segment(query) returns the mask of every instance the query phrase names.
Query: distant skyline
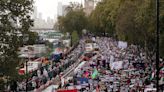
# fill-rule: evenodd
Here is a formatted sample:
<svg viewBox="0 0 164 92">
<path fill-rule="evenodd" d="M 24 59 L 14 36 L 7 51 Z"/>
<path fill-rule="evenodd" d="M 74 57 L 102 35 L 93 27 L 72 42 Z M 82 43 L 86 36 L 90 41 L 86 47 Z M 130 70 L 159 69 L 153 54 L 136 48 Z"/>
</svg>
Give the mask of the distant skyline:
<svg viewBox="0 0 164 92">
<path fill-rule="evenodd" d="M 70 3 L 68 2 L 77 2 L 81 3 L 82 2 L 83 4 L 83 0 L 35 0 L 34 6 L 38 7 L 37 8 L 37 12 L 42 14 L 42 18 L 46 20 L 47 20 L 48 16 L 49 17 L 52 19 L 56 19 L 57 15 L 57 10 L 58 2 L 62 2 L 62 4 L 67 5 Z"/>
</svg>

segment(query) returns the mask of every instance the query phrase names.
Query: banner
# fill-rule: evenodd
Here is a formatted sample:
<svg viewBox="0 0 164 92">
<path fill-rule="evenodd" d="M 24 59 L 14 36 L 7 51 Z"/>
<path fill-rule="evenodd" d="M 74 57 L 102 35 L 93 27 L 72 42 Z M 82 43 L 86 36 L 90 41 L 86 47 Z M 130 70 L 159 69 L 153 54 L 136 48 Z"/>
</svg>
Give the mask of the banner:
<svg viewBox="0 0 164 92">
<path fill-rule="evenodd" d="M 111 69 L 113 70 L 114 69 L 119 70 L 117 69 L 122 69 L 123 67 L 123 61 L 116 61 L 118 62 L 114 62 L 110 64 Z"/>
<path fill-rule="evenodd" d="M 59 90 L 56 92 L 78 92 L 78 90 L 77 89 L 74 89 L 70 90 Z"/>
<path fill-rule="evenodd" d="M 119 41 L 118 42 L 118 47 L 121 48 L 127 48 L 127 42 Z"/>
<path fill-rule="evenodd" d="M 145 69 L 145 64 L 143 63 L 138 63 L 140 62 L 137 63 L 133 63 L 133 66 L 138 69 Z"/>
</svg>

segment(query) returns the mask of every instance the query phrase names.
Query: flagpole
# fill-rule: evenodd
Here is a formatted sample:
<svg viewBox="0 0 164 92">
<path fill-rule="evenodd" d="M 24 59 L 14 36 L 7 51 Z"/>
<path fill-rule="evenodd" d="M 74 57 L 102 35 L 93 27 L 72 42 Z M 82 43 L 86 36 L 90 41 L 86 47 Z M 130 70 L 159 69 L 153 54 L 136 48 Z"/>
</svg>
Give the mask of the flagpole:
<svg viewBox="0 0 164 92">
<path fill-rule="evenodd" d="M 156 76 L 157 74 L 156 80 L 156 84 L 157 92 L 159 92 L 159 34 L 160 36 L 159 31 L 159 0 L 156 0 L 156 71 L 157 69 Z"/>
</svg>

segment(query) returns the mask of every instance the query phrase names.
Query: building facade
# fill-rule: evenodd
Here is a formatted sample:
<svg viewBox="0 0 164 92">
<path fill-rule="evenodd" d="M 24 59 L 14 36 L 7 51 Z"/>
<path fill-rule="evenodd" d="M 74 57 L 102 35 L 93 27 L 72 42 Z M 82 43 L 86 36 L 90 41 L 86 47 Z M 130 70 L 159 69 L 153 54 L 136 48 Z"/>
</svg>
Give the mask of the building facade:
<svg viewBox="0 0 164 92">
<path fill-rule="evenodd" d="M 62 2 L 58 2 L 57 11 L 57 16 L 62 16 L 63 15 L 62 12 Z"/>
<path fill-rule="evenodd" d="M 87 16 L 91 14 L 91 13 L 94 9 L 94 0 L 84 0 L 84 12 L 85 12 Z"/>
</svg>

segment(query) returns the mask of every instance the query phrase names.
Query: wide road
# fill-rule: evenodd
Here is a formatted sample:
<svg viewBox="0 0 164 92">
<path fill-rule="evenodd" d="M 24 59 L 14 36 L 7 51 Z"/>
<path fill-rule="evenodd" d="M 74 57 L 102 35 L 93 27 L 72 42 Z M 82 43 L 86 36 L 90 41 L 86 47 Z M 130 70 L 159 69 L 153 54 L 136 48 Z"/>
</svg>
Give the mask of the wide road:
<svg viewBox="0 0 164 92">
<path fill-rule="evenodd" d="M 66 78 L 70 76 L 73 76 L 73 72 L 76 67 L 80 64 L 81 60 L 79 59 L 82 54 L 84 50 L 83 46 L 84 48 L 84 44 L 82 40 L 80 40 L 79 45 L 76 47 L 78 48 L 76 48 L 70 53 L 66 59 L 67 61 L 68 59 L 68 62 L 72 60 L 75 62 L 65 70 L 64 71 L 63 73 L 62 71 L 63 77 L 64 78 Z M 53 85 L 57 85 L 58 85 L 62 82 L 61 81 L 59 77 L 58 75 L 56 78 L 55 76 L 55 79 L 53 81 Z M 44 89 L 42 92 L 46 92 Z M 47 87 L 47 88 L 51 86 L 53 86 L 51 85 Z M 63 61 L 61 62 L 66 62 L 64 61 Z"/>
</svg>

